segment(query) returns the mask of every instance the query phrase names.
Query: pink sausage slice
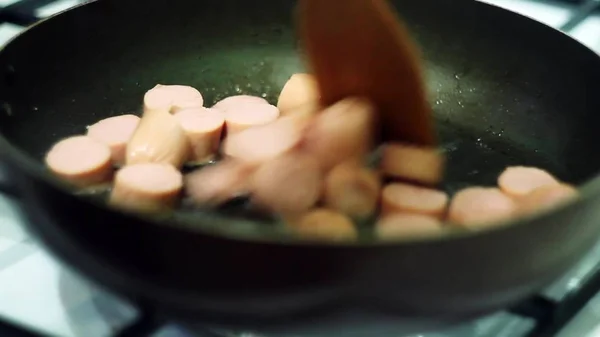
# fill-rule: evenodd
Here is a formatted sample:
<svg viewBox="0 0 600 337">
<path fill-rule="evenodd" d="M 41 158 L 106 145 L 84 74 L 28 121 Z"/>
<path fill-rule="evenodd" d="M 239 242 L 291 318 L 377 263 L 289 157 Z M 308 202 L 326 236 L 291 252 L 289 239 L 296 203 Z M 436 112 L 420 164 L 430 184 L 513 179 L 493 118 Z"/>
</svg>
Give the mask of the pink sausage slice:
<svg viewBox="0 0 600 337">
<path fill-rule="evenodd" d="M 321 194 L 322 182 L 322 176 L 318 162 L 312 156 L 299 152 L 291 152 L 266 162 L 259 167 L 252 177 L 251 184 L 252 202 L 263 208 L 282 214 L 299 213 L 307 210 L 316 204 Z"/>
<path fill-rule="evenodd" d="M 514 167 L 509 167 L 498 177 L 498 184 L 501 190 L 509 196 L 519 198 L 528 194 L 537 188 L 544 186 L 558 186 L 560 183 L 557 179 L 547 172 L 541 169 L 533 167 L 516 166 Z"/>
<path fill-rule="evenodd" d="M 130 114 L 117 116 L 104 119 L 88 127 L 87 131 L 87 135 L 92 138 L 109 146 L 111 153 L 112 160 L 114 165 L 119 166 L 123 165 L 125 161 L 126 151 L 127 144 L 132 137 L 139 124 L 140 118 L 137 116 Z"/>
<path fill-rule="evenodd" d="M 45 158 L 46 165 L 55 175 L 72 184 L 79 187 L 87 187 L 102 183 L 109 181 L 113 174 L 111 159 L 111 152 L 108 146 L 87 136 L 74 136 L 62 140 L 57 143 L 50 149 Z"/>
<path fill-rule="evenodd" d="M 382 240 L 392 240 L 410 238 L 420 238 L 436 236 L 443 233 L 443 226 L 439 219 L 425 215 L 415 214 L 392 214 L 379 219 L 375 226 L 375 232 L 377 237 Z"/>
<path fill-rule="evenodd" d="M 258 104 L 262 104 L 267 105 L 269 104 L 267 100 L 263 98 L 249 95 L 237 95 L 235 96 L 231 96 L 223 99 L 214 104 L 212 108 L 225 112 L 232 109 L 237 110 L 243 110 L 247 105 Z"/>
<path fill-rule="evenodd" d="M 517 214 L 517 204 L 509 197 L 496 188 L 471 187 L 456 193 L 450 205 L 448 219 L 452 224 L 469 228 L 477 229 L 481 229 L 495 226 L 497 222 L 507 220 L 513 217 Z"/>
<path fill-rule="evenodd" d="M 137 164 L 129 165 L 119 170 L 116 175 L 113 189 L 110 198 L 109 203 L 118 208 L 126 210 L 149 213 L 166 211 L 174 206 L 180 194 L 183 184 L 183 178 L 180 172 L 172 166 L 168 164 L 154 163 Z"/>
<path fill-rule="evenodd" d="M 163 85 L 159 84 L 147 92 L 144 97 L 144 111 L 162 111 L 167 110 L 173 113 L 177 112 L 183 109 L 194 108 L 199 108 L 203 107 L 204 101 L 200 92 L 196 89 L 190 86 L 176 85 Z"/>
<path fill-rule="evenodd" d="M 323 197 L 324 205 L 329 208 L 336 210 L 353 218 L 361 219 L 369 217 L 376 212 L 381 190 L 381 184 L 379 174 L 354 162 L 346 162 L 337 166 L 329 172 L 325 179 Z"/>
<path fill-rule="evenodd" d="M 305 130 L 310 120 L 308 116 L 300 114 L 282 117 L 275 121 L 266 125 L 254 127 L 229 136 L 225 139 L 222 150 L 224 155 L 250 163 L 260 163 L 274 158 L 290 151 L 300 144 L 304 130 Z"/>
<path fill-rule="evenodd" d="M 373 148 L 374 107 L 370 102 L 359 98 L 347 98 L 325 109 L 317 116 L 312 124 L 307 130 L 303 143 L 303 148 L 317 158 L 326 172 L 335 166 L 347 160 L 361 160 Z"/>
<path fill-rule="evenodd" d="M 304 239 L 323 241 L 331 241 L 335 242 L 346 241 L 351 241 L 356 239 L 358 235 L 357 231 L 352 221 L 346 215 L 332 210 L 321 208 L 309 212 L 301 216 L 288 224 L 293 233 Z"/>
<path fill-rule="evenodd" d="M 225 111 L 224 114 L 227 130 L 227 135 L 231 135 L 245 130 L 254 127 L 268 124 L 276 120 L 280 115 L 279 109 L 273 105 L 267 104 L 247 104 L 241 108 L 231 108 Z"/>
<path fill-rule="evenodd" d="M 531 214 L 539 212 L 548 211 L 553 208 L 560 206 L 578 197 L 578 192 L 574 187 L 564 184 L 554 185 L 552 184 L 538 187 L 525 196 L 519 199 L 518 207 L 521 214 Z"/>
<path fill-rule="evenodd" d="M 198 164 L 207 162 L 215 158 L 219 148 L 221 136 L 224 125 L 224 119 L 221 113 L 210 109 L 202 108 L 190 109 L 181 110 L 173 115 L 179 122 L 187 136 L 191 147 L 191 156 L 190 160 L 194 163 Z"/>
<path fill-rule="evenodd" d="M 221 161 L 214 165 L 209 166 L 188 174 L 185 178 L 185 187 L 186 193 L 194 204 L 201 207 L 216 207 L 238 196 L 241 196 L 249 193 L 249 182 L 255 167 L 238 161 L 229 159 Z"/>
<path fill-rule="evenodd" d="M 177 168 L 182 167 L 185 162 L 190 158 L 191 148 L 186 134 L 177 119 L 167 111 L 156 111 L 149 113 L 145 112 L 140 121 L 139 125 L 127 146 L 126 153 L 126 165 L 145 163 L 163 163 L 170 164 Z"/>
<path fill-rule="evenodd" d="M 407 144 L 391 143 L 384 145 L 381 166 L 381 170 L 386 176 L 425 184 L 433 185 L 439 183 L 443 176 L 444 164 L 444 156 L 434 149 L 412 146 Z"/>
<path fill-rule="evenodd" d="M 442 218 L 445 214 L 449 198 L 445 192 L 428 188 L 399 183 L 393 183 L 386 186 L 382 192 L 382 213 L 385 215 L 397 213 L 403 213 L 420 214 L 438 218 Z"/>
<path fill-rule="evenodd" d="M 287 114 L 288 112 L 306 104 L 317 102 L 319 98 L 319 95 L 316 81 L 313 75 L 307 74 L 302 74 L 298 73 L 291 76 L 284 86 L 279 96 L 277 106 L 283 115 Z"/>
</svg>

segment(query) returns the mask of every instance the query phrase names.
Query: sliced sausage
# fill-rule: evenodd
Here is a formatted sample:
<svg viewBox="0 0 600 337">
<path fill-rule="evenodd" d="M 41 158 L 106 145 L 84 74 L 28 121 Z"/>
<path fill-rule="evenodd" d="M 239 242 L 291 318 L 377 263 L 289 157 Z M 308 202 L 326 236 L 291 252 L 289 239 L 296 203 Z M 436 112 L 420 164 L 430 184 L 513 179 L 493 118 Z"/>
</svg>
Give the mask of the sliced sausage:
<svg viewBox="0 0 600 337">
<path fill-rule="evenodd" d="M 448 219 L 452 224 L 472 228 L 480 228 L 493 227 L 497 222 L 507 220 L 516 215 L 517 207 L 516 203 L 509 197 L 497 188 L 471 187 L 460 191 L 456 193 L 450 205 Z"/>
<path fill-rule="evenodd" d="M 198 108 L 194 109 L 189 109 L 181 110 L 173 115 L 179 122 L 181 126 L 187 135 L 191 148 L 191 156 L 190 161 L 197 164 L 206 162 L 215 158 L 219 148 L 221 136 L 225 121 L 223 115 L 215 110 L 203 108 Z"/>
<path fill-rule="evenodd" d="M 381 170 L 386 176 L 420 183 L 433 185 L 439 183 L 443 176 L 444 164 L 444 156 L 435 149 L 396 143 L 390 143 L 383 146 L 381 165 Z"/>
<path fill-rule="evenodd" d="M 224 112 L 225 122 L 226 120 L 227 135 L 231 135 L 253 127 L 269 124 L 277 119 L 280 115 L 279 109 L 273 105 L 267 104 L 258 104 L 254 103 L 244 105 L 243 108 L 230 108 Z"/>
<path fill-rule="evenodd" d="M 382 212 L 385 215 L 397 213 L 410 213 L 421 214 L 439 218 L 442 218 L 445 214 L 449 198 L 445 192 L 433 189 L 401 183 L 393 183 L 388 185 L 383 189 L 381 202 Z"/>
<path fill-rule="evenodd" d="M 235 110 L 244 110 L 247 105 L 257 104 L 261 104 L 268 105 L 269 103 L 266 99 L 259 97 L 248 95 L 237 95 L 235 96 L 231 96 L 223 99 L 214 104 L 212 108 L 225 112 L 232 109 Z"/>
<path fill-rule="evenodd" d="M 147 92 L 144 97 L 144 111 L 162 111 L 167 110 L 173 113 L 177 112 L 183 109 L 194 108 L 199 108 L 203 107 L 204 101 L 200 92 L 196 89 L 190 86 L 178 85 L 163 85 L 159 84 Z"/>
<path fill-rule="evenodd" d="M 362 167 L 357 162 L 345 162 L 337 166 L 328 173 L 325 179 L 323 197 L 324 205 L 327 207 L 345 214 L 353 218 L 361 219 L 369 217 L 376 212 L 381 190 L 381 184 L 379 175 L 372 170 Z"/>
<path fill-rule="evenodd" d="M 284 86 L 279 96 L 277 106 L 283 115 L 287 114 L 287 112 L 295 109 L 303 105 L 313 103 L 318 101 L 319 95 L 316 81 L 313 75 L 307 74 L 302 74 L 298 73 L 291 76 Z"/>
<path fill-rule="evenodd" d="M 254 166 L 248 165 L 239 161 L 230 159 L 226 159 L 215 164 L 201 169 L 186 175 L 185 180 L 185 189 L 187 194 L 195 205 L 203 207 L 216 207 L 236 197 L 248 194 L 250 178 L 254 170 Z"/>
<path fill-rule="evenodd" d="M 152 162 L 157 163 L 167 163 L 179 168 L 190 158 L 190 147 L 187 135 L 176 118 L 167 111 L 161 111 L 145 112 L 141 119 L 138 127 L 134 133 L 127 146 L 126 153 L 126 165 Z"/>
<path fill-rule="evenodd" d="M 382 240 L 391 240 L 409 238 L 419 238 L 435 236 L 439 235 L 443 233 L 443 226 L 439 219 L 430 216 L 417 214 L 403 214 L 393 214 L 380 218 L 375 225 L 375 233 L 378 238 Z"/>
<path fill-rule="evenodd" d="M 141 212 L 161 212 L 173 207 L 177 200 L 183 185 L 183 178 L 181 173 L 171 165 L 159 163 L 141 163 L 126 166 L 118 171 L 116 175 L 113 189 L 109 200 L 110 204 L 116 207 L 127 210 Z"/>
<path fill-rule="evenodd" d="M 356 229 L 350 218 L 341 213 L 332 210 L 320 208 L 309 212 L 301 216 L 288 224 L 293 233 L 304 239 L 332 241 L 348 241 L 355 240 L 358 234 Z"/>
<path fill-rule="evenodd" d="M 319 165 L 316 159 L 309 155 L 296 151 L 275 158 L 262 164 L 252 176 L 251 184 L 252 202 L 262 208 L 270 210 L 280 214 L 296 213 L 305 211 L 315 205 L 319 199 L 323 180 Z"/>
<path fill-rule="evenodd" d="M 57 143 L 50 149 L 45 158 L 46 166 L 56 175 L 66 181 L 79 187 L 87 187 L 109 181 L 113 173 L 111 159 L 111 152 L 108 146 L 88 136 L 74 136 L 62 140 Z"/>
<path fill-rule="evenodd" d="M 578 197 L 578 192 L 574 187 L 564 184 L 555 185 L 551 184 L 551 185 L 540 186 L 525 196 L 519 199 L 518 205 L 520 214 L 529 214 L 546 211 L 564 204 Z"/>
<path fill-rule="evenodd" d="M 258 163 L 270 160 L 287 152 L 293 149 L 300 144 L 304 131 L 308 125 L 309 119 L 304 115 L 290 115 L 281 118 L 269 124 L 261 126 L 254 127 L 229 136 L 224 141 L 222 150 L 224 155 L 230 157 L 253 163 Z"/>
<path fill-rule="evenodd" d="M 373 148 L 374 106 L 366 100 L 359 98 L 347 98 L 323 110 L 307 130 L 303 143 L 303 148 L 317 158 L 326 172 L 343 161 L 353 159 L 362 159 Z"/>
<path fill-rule="evenodd" d="M 140 117 L 130 114 L 125 115 L 117 116 L 104 119 L 88 127 L 87 131 L 87 135 L 92 138 L 109 146 L 111 153 L 112 160 L 114 165 L 120 166 L 124 164 L 127 144 L 132 137 L 139 123 Z"/>
<path fill-rule="evenodd" d="M 503 192 L 512 197 L 523 197 L 539 187 L 546 186 L 558 186 L 560 183 L 557 179 L 547 172 L 541 169 L 533 167 L 515 166 L 513 167 L 509 167 L 498 177 L 498 185 Z"/>
</svg>

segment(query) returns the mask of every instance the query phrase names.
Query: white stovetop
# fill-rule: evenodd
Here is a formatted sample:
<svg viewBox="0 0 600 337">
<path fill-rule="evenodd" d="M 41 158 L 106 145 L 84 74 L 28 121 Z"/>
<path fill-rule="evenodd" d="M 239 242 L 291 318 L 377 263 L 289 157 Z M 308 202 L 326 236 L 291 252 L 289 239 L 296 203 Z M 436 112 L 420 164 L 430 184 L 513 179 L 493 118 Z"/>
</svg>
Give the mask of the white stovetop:
<svg viewBox="0 0 600 337">
<path fill-rule="evenodd" d="M 97 293 L 86 287 L 78 287 L 66 281 L 77 278 L 63 268 L 58 266 L 54 259 L 38 248 L 21 229 L 18 216 L 13 210 L 12 201 L 0 195 L 0 316 L 31 327 L 47 334 L 63 337 L 100 337 L 107 336 L 113 327 L 118 327 L 122 320 L 116 317 L 108 318 L 105 314 L 101 314 L 91 300 Z M 564 5 L 549 5 L 541 4 L 537 1 L 515 0 L 480 0 L 492 3 L 534 18 L 553 27 L 561 25 L 569 16 L 569 7 Z M 557 337 L 585 337 L 600 336 L 600 298 L 598 298 Z M 584 44 L 600 53 L 600 14 L 588 19 L 571 34 Z M 41 16 L 47 16 L 81 2 L 81 0 L 63 0 L 44 7 L 37 12 Z M 0 27 L 0 45 L 21 31 L 21 27 L 3 23 Z M 122 317 L 133 317 L 136 313 L 127 306 L 114 302 Z M 19 0 L 0 0 L 0 7 L 6 6 Z"/>
</svg>

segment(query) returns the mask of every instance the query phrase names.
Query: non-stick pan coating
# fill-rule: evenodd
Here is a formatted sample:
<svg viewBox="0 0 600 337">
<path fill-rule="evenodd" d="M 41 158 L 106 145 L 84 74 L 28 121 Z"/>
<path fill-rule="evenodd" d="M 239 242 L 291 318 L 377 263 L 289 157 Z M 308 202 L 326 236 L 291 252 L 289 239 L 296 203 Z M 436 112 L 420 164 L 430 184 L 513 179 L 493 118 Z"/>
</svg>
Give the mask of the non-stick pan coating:
<svg viewBox="0 0 600 337">
<path fill-rule="evenodd" d="M 554 214 L 499 230 L 442 240 L 391 245 L 317 246 L 280 243 L 276 240 L 242 239 L 247 233 L 238 232 L 235 239 L 209 234 L 201 229 L 210 224 L 193 223 L 196 231 L 150 223 L 91 204 L 60 190 L 42 174 L 40 159 L 49 146 L 60 137 L 84 132 L 85 126 L 105 117 L 139 110 L 144 92 L 157 84 L 186 84 L 199 88 L 209 102 L 240 92 L 267 96 L 272 102 L 291 73 L 302 70 L 292 23 L 295 1 L 189 0 L 100 0 L 45 21 L 10 43 L 0 54 L 0 100 L 0 132 L 15 148 L 4 146 L 5 157 L 22 192 L 31 230 L 62 258 L 89 277 L 131 298 L 177 314 L 202 314 L 204 319 L 245 322 L 286 317 L 296 312 L 318 312 L 321 319 L 341 308 L 374 308 L 402 314 L 446 315 L 469 315 L 508 305 L 544 285 L 572 265 L 595 241 L 600 228 L 596 224 L 598 194 L 587 193 L 583 202 Z M 589 181 L 600 169 L 597 146 L 600 103 L 600 60 L 594 53 L 559 32 L 512 13 L 473 1 L 424 0 L 420 1 L 394 1 L 423 50 L 435 114 L 450 160 L 447 186 L 451 189 L 470 184 L 490 184 L 506 164 L 540 165 L 573 184 Z M 37 158 L 35 166 L 28 158 Z"/>
</svg>

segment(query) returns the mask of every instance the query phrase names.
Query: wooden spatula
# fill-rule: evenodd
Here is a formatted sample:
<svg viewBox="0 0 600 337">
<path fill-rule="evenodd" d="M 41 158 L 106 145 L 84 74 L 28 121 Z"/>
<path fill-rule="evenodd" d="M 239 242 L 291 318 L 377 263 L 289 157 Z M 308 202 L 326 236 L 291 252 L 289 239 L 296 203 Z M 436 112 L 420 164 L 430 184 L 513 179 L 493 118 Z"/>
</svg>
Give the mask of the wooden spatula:
<svg viewBox="0 0 600 337">
<path fill-rule="evenodd" d="M 420 145 L 431 146 L 437 144 L 430 107 L 426 99 L 426 93 L 419 60 L 420 56 L 406 29 L 393 12 L 386 0 L 299 0 L 298 26 L 301 42 L 307 54 L 308 66 L 316 77 L 321 94 L 321 103 L 326 106 L 334 103 L 348 96 L 362 96 L 371 99 L 376 105 L 380 114 L 380 123 L 383 140 L 402 141 Z"/>
</svg>

